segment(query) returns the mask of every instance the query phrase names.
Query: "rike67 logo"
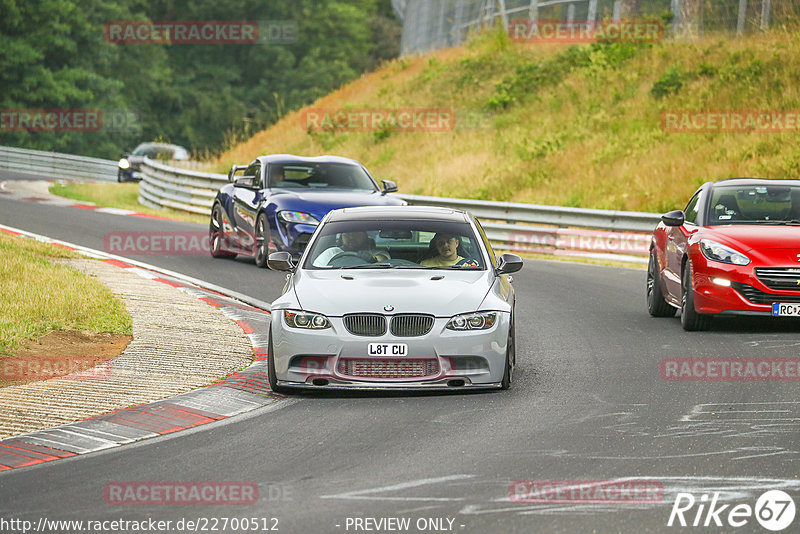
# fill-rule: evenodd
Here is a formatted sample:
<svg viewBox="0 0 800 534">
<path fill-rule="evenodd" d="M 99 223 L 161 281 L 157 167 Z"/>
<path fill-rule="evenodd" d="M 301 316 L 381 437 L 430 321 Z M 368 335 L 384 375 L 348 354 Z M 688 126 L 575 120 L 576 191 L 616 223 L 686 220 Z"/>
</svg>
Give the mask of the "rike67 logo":
<svg viewBox="0 0 800 534">
<path fill-rule="evenodd" d="M 714 493 L 710 500 L 708 494 L 703 494 L 698 500 L 690 493 L 678 493 L 671 511 L 667 526 L 720 527 L 726 526 L 736 528 L 746 525 L 751 522 L 753 518 L 765 529 L 772 531 L 782 531 L 791 525 L 795 517 L 796 510 L 794 501 L 788 494 L 780 490 L 771 490 L 762 494 L 757 500 L 754 507 L 745 503 L 734 505 L 729 504 L 719 505 L 719 492 Z"/>
</svg>

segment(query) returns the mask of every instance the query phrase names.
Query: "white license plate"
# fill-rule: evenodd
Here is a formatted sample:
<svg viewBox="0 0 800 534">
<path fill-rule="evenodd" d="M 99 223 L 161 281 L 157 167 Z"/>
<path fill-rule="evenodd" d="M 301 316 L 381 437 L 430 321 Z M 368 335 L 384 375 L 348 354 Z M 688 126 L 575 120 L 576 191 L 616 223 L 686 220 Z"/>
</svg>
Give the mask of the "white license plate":
<svg viewBox="0 0 800 534">
<path fill-rule="evenodd" d="M 407 344 L 401 343 L 369 343 L 368 348 L 368 356 L 406 356 L 408 353 L 407 348 Z"/>
<path fill-rule="evenodd" d="M 790 316 L 800 316 L 800 304 L 782 303 L 773 303 L 772 308 L 772 315 L 777 317 Z"/>
</svg>

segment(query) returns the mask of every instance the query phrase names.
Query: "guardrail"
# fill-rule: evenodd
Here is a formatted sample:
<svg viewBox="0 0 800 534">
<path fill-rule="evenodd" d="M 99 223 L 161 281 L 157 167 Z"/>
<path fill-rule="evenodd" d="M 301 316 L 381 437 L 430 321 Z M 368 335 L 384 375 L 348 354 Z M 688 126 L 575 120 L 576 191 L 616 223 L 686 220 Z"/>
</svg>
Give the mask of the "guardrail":
<svg viewBox="0 0 800 534">
<path fill-rule="evenodd" d="M 118 161 L 50 152 L 8 147 L 0 147 L 0 169 L 12 170 L 18 172 L 45 175 L 57 179 L 71 179 L 117 181 Z"/>
<path fill-rule="evenodd" d="M 228 181 L 226 175 L 171 167 L 146 158 L 141 168 L 141 177 L 139 202 L 146 206 L 158 208 L 166 207 L 199 214 L 210 214 L 212 204 L 218 189 Z"/>
<path fill-rule="evenodd" d="M 498 249 L 516 252 L 529 252 L 556 255 L 584 256 L 645 263 L 653 228 L 658 224 L 660 215 L 652 213 L 574 208 L 515 203 L 396 194 L 413 205 L 442 206 L 468 210 L 481 220 L 488 237 Z M 167 207 L 200 214 L 209 214 L 217 189 L 227 182 L 227 175 L 174 168 L 147 159 L 142 167 L 142 181 L 140 185 L 140 202 L 151 207 Z"/>
</svg>

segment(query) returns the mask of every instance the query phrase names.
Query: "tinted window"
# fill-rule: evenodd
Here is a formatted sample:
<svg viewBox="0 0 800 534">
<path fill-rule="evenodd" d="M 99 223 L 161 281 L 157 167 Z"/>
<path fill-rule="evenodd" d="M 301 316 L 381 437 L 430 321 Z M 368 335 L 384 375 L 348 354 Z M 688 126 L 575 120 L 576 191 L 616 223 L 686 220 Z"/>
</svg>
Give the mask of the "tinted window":
<svg viewBox="0 0 800 534">
<path fill-rule="evenodd" d="M 685 216 L 685 221 L 690 223 L 697 224 L 697 219 L 700 205 L 699 200 L 701 196 L 701 192 L 698 192 L 689 202 L 684 210 Z"/>
<path fill-rule="evenodd" d="M 262 180 L 261 179 L 261 165 L 258 163 L 251 165 L 245 170 L 244 176 L 253 177 L 253 187 L 261 187 Z"/>
<path fill-rule="evenodd" d="M 270 182 L 271 188 L 327 189 L 364 190 L 375 191 L 377 186 L 360 166 L 354 165 L 333 163 L 303 164 L 298 163 L 276 164 L 269 164 Z"/>
<path fill-rule="evenodd" d="M 770 185 L 768 186 L 717 186 L 713 188 L 707 221 L 709 225 L 780 222 L 800 219 L 800 186 L 792 185 Z"/>
</svg>

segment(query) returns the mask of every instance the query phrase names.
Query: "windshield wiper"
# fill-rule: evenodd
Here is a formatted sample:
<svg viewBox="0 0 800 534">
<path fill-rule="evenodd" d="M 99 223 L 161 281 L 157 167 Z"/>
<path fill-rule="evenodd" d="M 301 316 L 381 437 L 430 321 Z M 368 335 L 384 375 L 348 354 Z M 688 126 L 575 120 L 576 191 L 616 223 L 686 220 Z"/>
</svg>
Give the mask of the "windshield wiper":
<svg viewBox="0 0 800 534">
<path fill-rule="evenodd" d="M 378 263 L 371 263 L 363 264 L 352 266 L 342 267 L 342 269 L 369 269 L 373 268 L 382 269 L 390 268 L 394 267 L 389 263 L 382 262 Z"/>
<path fill-rule="evenodd" d="M 782 225 L 800 225 L 800 220 L 794 219 L 790 220 L 766 220 L 753 221 L 751 222 L 759 224 Z"/>
</svg>

